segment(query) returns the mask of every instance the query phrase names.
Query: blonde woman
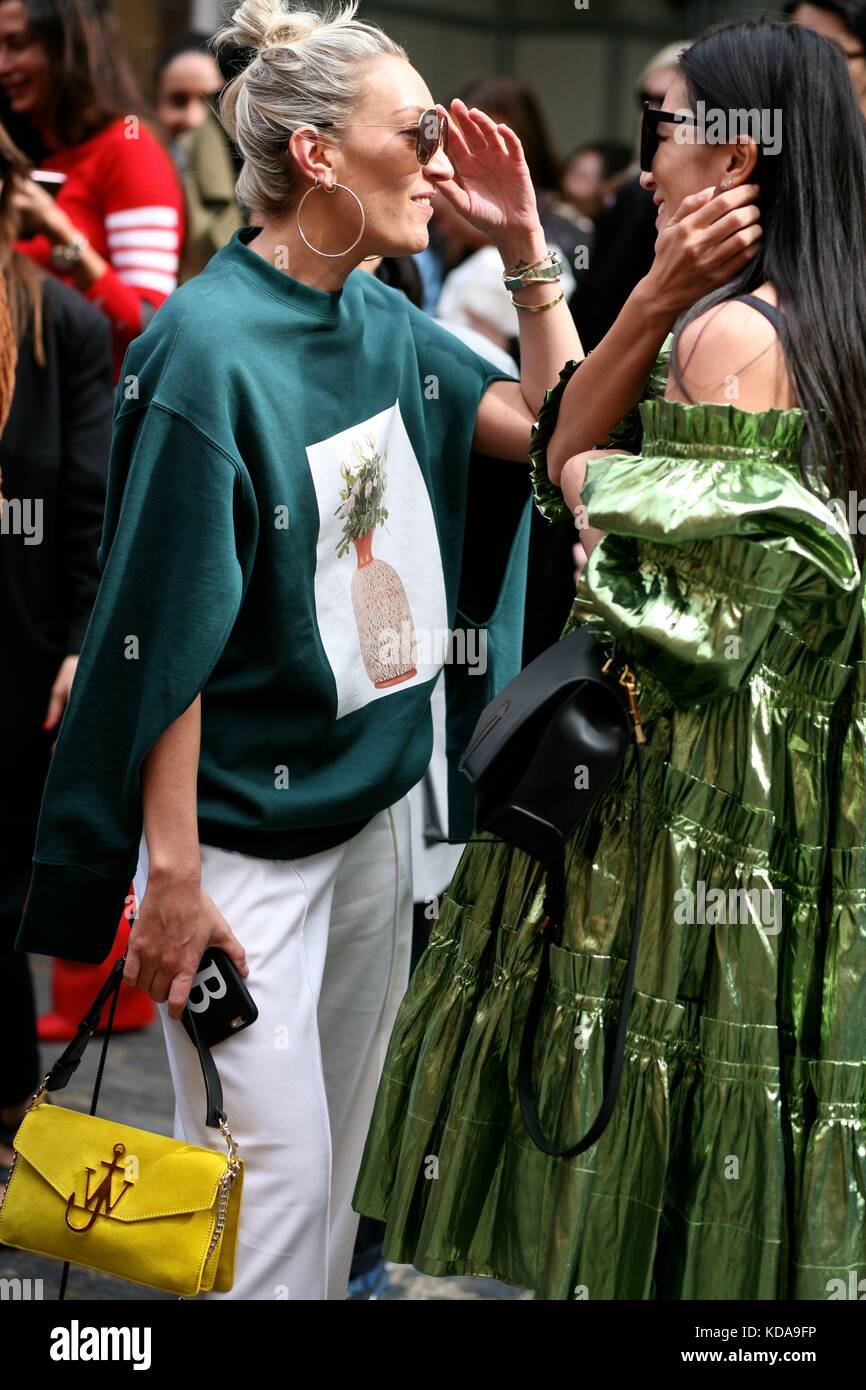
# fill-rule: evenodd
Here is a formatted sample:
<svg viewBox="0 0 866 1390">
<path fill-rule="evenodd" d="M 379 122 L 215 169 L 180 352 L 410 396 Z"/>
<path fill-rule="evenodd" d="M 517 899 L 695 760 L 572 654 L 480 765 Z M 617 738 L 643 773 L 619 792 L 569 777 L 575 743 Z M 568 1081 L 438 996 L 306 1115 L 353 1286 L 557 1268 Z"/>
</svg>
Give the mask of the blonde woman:
<svg viewBox="0 0 866 1390">
<path fill-rule="evenodd" d="M 226 1108 L 246 1165 L 236 1274 L 231 1299 L 342 1299 L 357 1221 L 350 1202 L 387 1039 L 408 974 L 412 910 L 407 795 L 430 759 L 430 696 L 443 664 L 434 636 L 454 624 L 470 450 L 525 466 L 532 424 L 545 392 L 580 346 L 556 280 L 528 280 L 513 291 L 520 311 L 523 380 L 509 379 L 373 276 L 353 273 L 366 257 L 423 250 L 434 199 L 445 199 L 488 236 L 515 277 L 547 256 L 521 145 L 509 130 L 454 102 L 450 121 L 398 44 L 355 17 L 355 4 L 326 15 L 286 10 L 276 0 L 245 0 L 218 38 L 254 52 L 222 97 L 222 120 L 244 157 L 237 195 L 258 217 L 175 295 L 126 354 L 115 426 L 100 590 L 47 789 L 21 948 L 98 962 L 108 952 L 131 872 L 141 901 L 125 975 L 159 1002 L 177 1099 L 176 1135 L 211 1145 L 198 1060 L 179 1021 L 204 949 L 221 945 L 244 973 L 260 1014 L 254 1025 L 216 1049 Z M 712 199 L 706 193 L 671 230 L 619 333 L 586 372 L 587 445 L 637 397 L 654 354 L 680 308 L 752 256 L 759 231 L 750 193 Z"/>
</svg>

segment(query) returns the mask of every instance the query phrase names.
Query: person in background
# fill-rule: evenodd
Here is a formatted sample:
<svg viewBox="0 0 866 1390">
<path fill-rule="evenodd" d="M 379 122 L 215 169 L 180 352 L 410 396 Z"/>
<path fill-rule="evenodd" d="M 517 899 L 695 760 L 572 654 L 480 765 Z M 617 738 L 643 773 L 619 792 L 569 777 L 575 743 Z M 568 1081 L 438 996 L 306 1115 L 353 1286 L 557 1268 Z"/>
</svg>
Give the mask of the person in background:
<svg viewBox="0 0 866 1390">
<path fill-rule="evenodd" d="M 835 44 L 840 48 L 846 60 L 857 100 L 862 111 L 866 116 L 866 3 L 862 0 L 819 0 L 815 3 L 803 4 L 793 1 L 784 6 L 784 13 L 794 21 L 811 29 Z"/>
<path fill-rule="evenodd" d="M 443 200 L 439 200 L 438 206 L 434 203 L 433 214 L 430 222 L 428 247 L 413 257 L 421 277 L 422 287 L 422 309 L 434 317 L 439 311 L 439 303 L 444 282 L 450 272 L 474 252 L 486 244 L 486 238 Z"/>
<path fill-rule="evenodd" d="M 513 77 L 496 76 L 469 81 L 457 94 L 467 107 L 481 110 L 497 123 L 507 124 L 520 139 L 535 190 L 540 221 L 549 245 L 565 254 L 561 257 L 574 275 L 577 291 L 585 278 L 593 241 L 592 223 L 577 212 L 563 194 L 561 162 L 555 151 L 538 99 L 530 87 Z"/>
<path fill-rule="evenodd" d="M 599 218 L 605 207 L 612 204 L 611 182 L 632 164 L 632 151 L 624 142 L 599 140 L 582 144 L 566 159 L 562 181 L 563 193 L 580 215 L 594 222 Z"/>
<path fill-rule="evenodd" d="M 0 1189 L 5 1183 L 12 1158 L 11 1139 L 40 1077 L 34 998 L 28 956 L 13 949 L 30 875 L 39 806 L 52 747 L 65 708 L 98 581 L 97 552 L 103 515 L 113 400 L 111 333 L 106 319 L 96 308 L 14 250 L 18 219 L 9 167 L 24 174 L 28 161 L 0 129 L 0 163 L 4 173 L 0 198 L 0 364 L 0 399 L 5 417 L 9 353 L 3 330 L 8 319 L 17 361 L 9 412 L 0 444 L 4 525 L 0 533 L 0 611 L 3 615 L 4 658 L 0 678 L 0 1113 Z"/>
<path fill-rule="evenodd" d="M 537 199 L 539 220 L 549 247 L 557 253 L 563 268 L 561 285 L 569 305 L 587 272 L 592 236 L 592 223 L 579 217 L 563 198 L 560 186 L 562 171 L 537 100 L 529 88 L 513 78 L 484 78 L 465 84 L 458 95 L 470 110 L 484 111 L 490 119 L 510 126 L 520 141 Z M 507 371 L 514 371 L 513 360 L 521 356 L 517 341 L 517 313 L 502 281 L 502 264 L 487 237 L 479 244 L 467 226 L 462 235 L 470 252 L 445 278 L 435 315 L 441 323 L 461 335 L 473 330 L 489 340 L 473 347 Z M 523 662 L 529 662 L 559 637 L 574 600 L 573 563 L 571 552 L 575 532 L 569 524 L 551 527 L 532 511 L 524 620 Z M 439 207 L 435 216 L 458 243 L 464 218 L 452 207 Z"/>
<path fill-rule="evenodd" d="M 145 107 L 108 7 L 85 0 L 0 0 L 0 115 L 15 142 L 32 161 L 37 174 L 58 173 L 56 200 L 38 180 L 16 173 L 14 203 L 29 239 L 19 241 L 18 250 L 77 290 L 108 317 L 113 331 L 115 379 L 119 374 L 125 349 L 175 288 L 184 229 L 183 194 L 171 158 L 145 120 Z"/>
<path fill-rule="evenodd" d="M 635 286 L 649 270 L 654 256 L 656 234 L 655 221 L 656 211 L 651 197 L 640 185 L 636 158 L 630 171 L 619 179 L 612 205 L 604 209 L 597 221 L 590 271 L 571 307 L 585 351 L 590 351 L 606 335 Z M 665 47 L 650 60 L 638 78 L 634 93 L 638 111 L 642 113 L 644 101 L 659 105 L 674 76 L 678 55 L 688 44 L 681 42 Z"/>
<path fill-rule="evenodd" d="M 481 110 L 496 122 L 510 125 L 520 139 L 535 189 L 540 219 L 548 244 L 558 250 L 570 279 L 562 284 L 569 300 L 585 271 L 593 228 L 562 195 L 560 163 L 552 144 L 541 109 L 531 89 L 510 76 L 472 79 L 457 94 L 467 107 Z M 494 276 L 484 273 L 494 267 L 486 240 L 473 235 L 462 218 L 450 216 L 440 208 L 435 208 L 430 246 L 417 257 L 425 289 L 423 308 L 429 313 L 441 313 L 448 323 L 473 327 L 507 351 L 516 335 L 508 300 Z M 485 253 L 458 280 L 454 299 L 447 299 L 444 310 L 440 309 L 439 293 L 444 289 L 444 279 L 468 254 L 483 248 Z M 472 281 L 479 284 L 478 294 L 464 304 L 462 287 Z"/>
<path fill-rule="evenodd" d="M 635 87 L 635 92 L 638 108 L 641 112 L 645 101 L 654 106 L 660 106 L 677 72 L 679 56 L 690 44 L 691 40 L 684 40 L 666 46 L 655 54 L 647 63 L 638 78 Z"/>
<path fill-rule="evenodd" d="M 444 277 L 434 316 L 451 330 L 460 333 L 468 329 L 481 344 L 472 343 L 472 347 L 500 365 L 504 354 L 511 363 L 513 354 L 518 351 L 519 320 L 518 313 L 502 280 L 501 262 L 495 247 L 488 237 L 480 235 L 455 209 L 440 206 L 436 213 L 440 231 L 445 233 L 462 258 Z M 567 301 L 575 289 L 575 280 L 566 254 L 560 246 L 552 246 L 559 256 L 562 267 L 561 285 Z"/>
<path fill-rule="evenodd" d="M 178 279 L 181 284 L 202 270 L 213 254 L 224 245 L 244 222 L 235 194 L 236 172 L 229 143 L 212 106 L 225 82 L 214 55 L 207 49 L 208 37 L 192 34 L 163 54 L 156 69 L 155 113 L 182 181 L 186 202 L 187 229 Z"/>
<path fill-rule="evenodd" d="M 493 245 L 477 233 L 456 210 L 441 199 L 435 215 L 440 229 L 448 238 L 452 247 L 463 245 L 469 254 L 445 276 L 435 313 L 436 320 L 501 369 L 518 376 L 517 312 L 501 279 L 501 261 Z M 574 600 L 574 527 L 569 521 L 549 525 L 534 508 L 530 514 L 525 608 L 523 626 L 522 661 L 524 665 L 558 639 Z M 568 301 L 576 283 L 560 248 L 563 292 Z"/>
<path fill-rule="evenodd" d="M 201 129 L 205 124 L 212 109 L 211 104 L 223 88 L 223 78 L 215 58 L 207 48 L 208 36 L 190 34 L 185 39 L 166 50 L 159 59 L 156 73 L 155 114 L 169 145 L 169 149 L 176 163 L 181 163 L 183 154 L 182 137 Z"/>
<path fill-rule="evenodd" d="M 548 247 L 557 253 L 563 268 L 561 284 L 572 315 L 589 273 L 594 232 L 590 221 L 580 216 L 564 198 L 561 189 L 562 169 L 533 90 L 513 77 L 493 77 L 472 80 L 458 94 L 467 107 L 482 111 L 494 121 L 507 124 L 519 137 L 535 191 L 539 218 Z M 569 524 L 550 527 L 534 509 L 531 516 L 522 660 L 525 664 L 558 639 L 574 599 L 572 546 L 575 532 Z M 484 333 L 500 352 L 506 351 L 519 360 L 516 312 L 503 285 L 494 247 L 486 244 L 462 261 L 445 279 L 436 314 L 448 328 L 471 327 Z M 458 216 L 451 208 L 444 215 L 452 224 Z"/>
<path fill-rule="evenodd" d="M 184 232 L 183 192 L 171 158 L 145 119 L 146 107 L 124 51 L 110 6 L 91 0 L 0 0 L 0 119 L 32 167 L 29 176 L 19 169 L 12 172 L 12 202 L 21 222 L 16 250 L 89 301 L 109 321 L 113 343 L 113 378 L 117 384 L 125 350 L 176 286 Z M 40 1036 L 68 1036 L 82 994 L 94 997 L 111 964 L 85 970 L 58 959 L 52 967 L 52 1011 L 39 1021 Z M 139 1027 L 145 1017 L 131 989 L 115 1014 L 115 1027 Z M 121 921 L 116 945 L 123 943 L 129 922 Z"/>
</svg>

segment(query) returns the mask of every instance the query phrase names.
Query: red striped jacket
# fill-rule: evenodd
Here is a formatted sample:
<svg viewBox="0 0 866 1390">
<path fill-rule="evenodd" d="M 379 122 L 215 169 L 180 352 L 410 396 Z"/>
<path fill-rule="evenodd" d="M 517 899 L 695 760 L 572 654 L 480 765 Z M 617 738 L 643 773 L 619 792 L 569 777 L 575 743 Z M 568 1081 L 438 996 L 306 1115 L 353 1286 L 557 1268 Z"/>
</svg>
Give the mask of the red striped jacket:
<svg viewBox="0 0 866 1390">
<path fill-rule="evenodd" d="M 56 200 L 98 253 L 108 262 L 108 270 L 86 290 L 86 298 L 102 309 L 111 321 L 114 338 L 114 368 L 117 381 L 128 343 L 142 331 L 152 315 L 176 286 L 180 253 L 185 233 L 184 199 L 181 184 L 170 156 L 144 122 L 133 116 L 121 116 L 79 146 L 50 153 L 39 167 L 67 175 Z M 49 238 L 43 235 L 17 242 L 17 249 L 57 275 Z"/>
</svg>

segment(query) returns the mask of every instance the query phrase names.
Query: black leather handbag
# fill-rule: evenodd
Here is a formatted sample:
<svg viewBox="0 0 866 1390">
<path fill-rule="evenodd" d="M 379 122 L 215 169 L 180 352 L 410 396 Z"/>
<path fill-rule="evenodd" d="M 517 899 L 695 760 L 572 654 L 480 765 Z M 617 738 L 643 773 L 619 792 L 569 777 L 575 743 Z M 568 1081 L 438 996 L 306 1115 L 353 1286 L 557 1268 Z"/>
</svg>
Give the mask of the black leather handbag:
<svg viewBox="0 0 866 1390">
<path fill-rule="evenodd" d="M 518 1090 L 522 1117 L 535 1146 L 552 1157 L 571 1157 L 593 1146 L 609 1123 L 620 1088 L 627 1026 L 633 996 L 640 932 L 643 887 L 642 816 L 644 737 L 637 705 L 634 674 L 626 663 L 619 670 L 620 648 L 616 643 L 610 659 L 587 628 L 580 628 L 535 658 L 484 710 L 459 765 L 473 785 L 476 799 L 475 830 L 488 832 L 537 858 L 548 870 L 540 963 L 521 1038 L 518 1066 Z M 531 1072 L 537 1032 L 548 981 L 550 946 L 561 941 L 564 906 L 566 843 L 633 747 L 637 780 L 637 875 L 630 951 L 612 1046 L 605 1038 L 604 1087 L 600 1109 L 584 1138 L 572 1145 L 558 1149 L 542 1132 Z"/>
</svg>

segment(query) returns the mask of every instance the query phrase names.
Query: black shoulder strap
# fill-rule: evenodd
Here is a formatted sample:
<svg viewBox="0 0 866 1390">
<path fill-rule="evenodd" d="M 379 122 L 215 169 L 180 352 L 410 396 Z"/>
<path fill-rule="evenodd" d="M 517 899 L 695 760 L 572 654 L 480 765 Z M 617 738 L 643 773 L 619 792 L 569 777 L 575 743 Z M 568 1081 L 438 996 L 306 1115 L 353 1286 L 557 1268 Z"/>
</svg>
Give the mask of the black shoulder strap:
<svg viewBox="0 0 866 1390">
<path fill-rule="evenodd" d="M 752 294 L 737 295 L 732 302 L 742 302 L 748 304 L 766 317 L 773 325 L 778 333 L 780 330 L 780 324 L 784 316 L 781 310 Z"/>
<path fill-rule="evenodd" d="M 104 1038 L 103 1046 L 90 1113 L 95 1114 L 104 1066 L 113 1025 L 114 1015 L 122 983 L 126 957 L 122 956 L 115 963 L 88 1011 L 79 1024 L 75 1036 L 55 1062 L 47 1075 L 46 1090 L 50 1092 L 64 1088 L 78 1067 L 91 1038 L 98 1027 L 103 1007 L 108 999 L 112 999 L 111 1012 Z M 200 1036 L 193 1017 L 190 1012 L 195 1044 L 204 1076 L 207 1108 L 206 1125 L 216 1129 L 225 1117 L 222 1089 L 219 1074 L 209 1049 Z"/>
<path fill-rule="evenodd" d="M 631 941 L 614 1035 L 611 1042 L 603 1029 L 603 1093 L 600 1107 L 590 1127 L 581 1140 L 567 1147 L 557 1147 L 542 1131 L 533 1079 L 533 1063 L 538 1029 L 550 975 L 550 947 L 561 942 L 565 905 L 565 871 L 564 848 L 548 870 L 548 891 L 549 923 L 543 930 L 539 968 L 526 1016 L 518 1053 L 518 1096 L 524 1125 L 537 1148 L 550 1157 L 570 1158 L 584 1152 L 595 1144 L 608 1126 L 618 1099 L 623 1071 L 627 1029 L 633 1000 L 642 921 L 643 891 L 643 773 L 644 747 L 635 741 L 637 788 L 635 823 L 636 841 L 636 872 Z"/>
</svg>

